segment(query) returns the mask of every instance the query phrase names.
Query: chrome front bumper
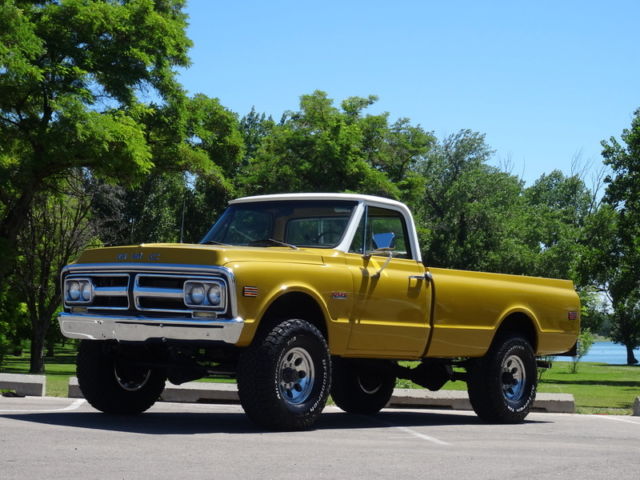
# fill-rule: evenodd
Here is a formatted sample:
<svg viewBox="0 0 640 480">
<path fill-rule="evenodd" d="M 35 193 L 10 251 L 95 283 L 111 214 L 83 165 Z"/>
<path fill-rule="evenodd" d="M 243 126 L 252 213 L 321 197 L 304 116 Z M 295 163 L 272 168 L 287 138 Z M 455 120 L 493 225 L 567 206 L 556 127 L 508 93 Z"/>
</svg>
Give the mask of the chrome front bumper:
<svg viewBox="0 0 640 480">
<path fill-rule="evenodd" d="M 202 320 L 179 318 L 159 318 L 153 317 L 81 314 L 67 313 L 63 312 L 58 315 L 58 319 L 63 335 L 69 338 L 97 340 L 142 341 L 153 339 L 186 340 L 217 341 L 234 344 L 238 341 L 245 321 L 239 317 L 228 319 Z"/>
</svg>

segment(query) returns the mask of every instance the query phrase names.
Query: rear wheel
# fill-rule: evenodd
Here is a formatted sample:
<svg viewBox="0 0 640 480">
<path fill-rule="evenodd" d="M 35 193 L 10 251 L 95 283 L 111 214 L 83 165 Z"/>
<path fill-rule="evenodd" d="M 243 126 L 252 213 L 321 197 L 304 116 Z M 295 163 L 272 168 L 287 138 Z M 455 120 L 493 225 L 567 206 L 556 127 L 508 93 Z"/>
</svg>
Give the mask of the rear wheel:
<svg viewBox="0 0 640 480">
<path fill-rule="evenodd" d="M 241 357 L 238 366 L 238 387 L 241 404 L 251 420 L 258 425 L 269 429 L 286 430 L 300 430 L 310 428 L 324 408 L 328 396 L 331 383 L 331 364 L 326 341 L 319 330 L 311 324 L 301 319 L 291 319 L 278 324 L 260 340 L 246 350 Z"/>
<path fill-rule="evenodd" d="M 338 357 L 333 357 L 333 380 L 331 392 L 332 397 L 337 406 L 348 413 L 367 414 L 374 414 L 381 410 L 388 402 L 393 392 L 396 376 L 384 369 L 361 365 L 356 362 Z"/>
<path fill-rule="evenodd" d="M 529 412 L 535 399 L 537 384 L 537 370 L 535 357 L 532 348 L 527 340 L 517 335 L 499 337 L 484 357 L 472 361 L 468 369 L 468 388 L 470 401 L 476 414 L 485 421 L 497 423 L 521 423 Z"/>
<path fill-rule="evenodd" d="M 139 366 L 117 353 L 116 346 L 113 342 L 83 340 L 80 345 L 77 358 L 77 374 L 79 386 L 86 400 L 95 408 L 106 413 L 129 414 L 138 414 L 150 408 L 160 396 L 165 387 L 166 375 L 162 369 Z M 144 347 L 140 347 L 141 360 L 145 355 Z"/>
</svg>

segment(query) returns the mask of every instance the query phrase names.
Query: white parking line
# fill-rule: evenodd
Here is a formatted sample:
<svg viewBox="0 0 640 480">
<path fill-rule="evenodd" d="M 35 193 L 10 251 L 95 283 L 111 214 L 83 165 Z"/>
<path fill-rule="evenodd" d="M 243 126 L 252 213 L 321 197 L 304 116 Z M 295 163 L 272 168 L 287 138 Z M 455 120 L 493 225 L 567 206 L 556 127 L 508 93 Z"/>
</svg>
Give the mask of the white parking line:
<svg viewBox="0 0 640 480">
<path fill-rule="evenodd" d="M 85 403 L 85 399 L 78 399 L 66 407 L 55 409 L 12 409 L 10 410 L 6 409 L 0 410 L 0 414 L 11 413 L 52 413 L 57 412 L 70 411 L 78 409 L 81 405 Z"/>
<path fill-rule="evenodd" d="M 416 437 L 434 444 L 444 446 L 451 446 L 452 444 L 434 437 L 418 432 L 410 428 L 393 424 L 393 423 L 378 418 L 374 417 L 367 417 L 369 418 L 377 420 L 380 424 L 397 429 Z"/>
<path fill-rule="evenodd" d="M 621 422 L 626 423 L 634 424 L 640 426 L 640 419 L 637 421 L 635 421 L 628 419 L 616 417 L 613 417 L 605 415 L 593 415 L 593 417 L 600 418 L 608 420 Z"/>
<path fill-rule="evenodd" d="M 451 444 L 449 443 L 431 436 L 420 433 L 407 427 L 393 425 L 392 423 L 388 425 L 391 426 L 402 431 L 412 435 L 416 437 L 430 442 L 438 445 L 447 446 L 451 446 Z"/>
</svg>

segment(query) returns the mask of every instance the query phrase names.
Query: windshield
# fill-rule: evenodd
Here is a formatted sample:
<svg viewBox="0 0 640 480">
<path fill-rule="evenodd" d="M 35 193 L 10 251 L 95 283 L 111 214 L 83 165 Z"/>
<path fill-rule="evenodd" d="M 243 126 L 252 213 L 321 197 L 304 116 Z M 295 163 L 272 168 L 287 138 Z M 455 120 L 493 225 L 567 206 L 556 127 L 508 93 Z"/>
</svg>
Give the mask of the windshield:
<svg viewBox="0 0 640 480">
<path fill-rule="evenodd" d="M 353 201 L 323 200 L 291 200 L 286 201 L 267 201 L 252 203 L 242 203 L 231 205 L 223 214 L 200 243 L 246 246 L 278 246 L 331 248 L 337 246 L 341 241 L 357 202 Z"/>
</svg>

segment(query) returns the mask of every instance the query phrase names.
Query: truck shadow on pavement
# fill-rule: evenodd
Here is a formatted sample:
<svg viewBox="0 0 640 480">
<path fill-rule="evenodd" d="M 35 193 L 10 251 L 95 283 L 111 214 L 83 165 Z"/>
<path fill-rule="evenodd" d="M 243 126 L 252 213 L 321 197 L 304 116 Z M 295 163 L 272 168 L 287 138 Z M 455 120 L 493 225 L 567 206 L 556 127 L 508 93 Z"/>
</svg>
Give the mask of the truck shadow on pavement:
<svg viewBox="0 0 640 480">
<path fill-rule="evenodd" d="M 96 412 L 74 411 L 76 412 L 30 413 L 21 413 L 3 414 L 2 417 L 21 421 L 60 426 L 153 435 L 180 435 L 216 433 L 239 434 L 274 433 L 283 433 L 266 431 L 254 425 L 243 412 L 149 412 L 135 416 L 113 415 Z M 445 412 L 431 412 L 399 411 L 381 411 L 376 416 L 354 415 L 341 412 L 325 412 L 319 418 L 313 430 L 372 429 L 395 427 L 464 426 L 484 424 L 481 420 L 474 416 Z M 524 423 L 548 423 L 537 421 L 528 421 Z"/>
</svg>

